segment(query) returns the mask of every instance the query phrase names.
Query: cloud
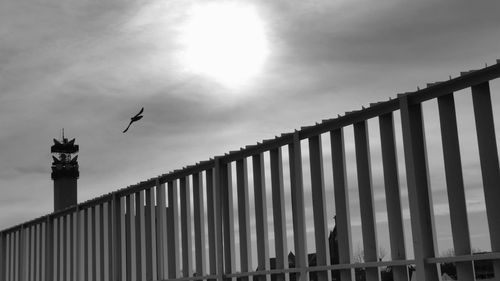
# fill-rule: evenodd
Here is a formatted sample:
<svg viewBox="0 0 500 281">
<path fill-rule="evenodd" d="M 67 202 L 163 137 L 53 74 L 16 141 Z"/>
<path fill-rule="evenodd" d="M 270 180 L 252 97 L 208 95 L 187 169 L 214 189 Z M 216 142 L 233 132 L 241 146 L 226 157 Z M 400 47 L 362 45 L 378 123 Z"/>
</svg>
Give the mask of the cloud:
<svg viewBox="0 0 500 281">
<path fill-rule="evenodd" d="M 349 63 L 378 64 L 396 63 L 400 64 L 421 62 L 429 59 L 454 54 L 454 51 L 443 49 L 429 52 L 436 43 L 454 44 L 460 42 L 462 37 L 456 34 L 468 35 L 473 37 L 480 36 L 484 29 L 494 32 L 494 27 L 500 22 L 494 12 L 500 5 L 491 0 L 478 4 L 460 0 L 452 5 L 448 3 L 435 3 L 431 1 L 421 1 L 409 4 L 399 1 L 386 1 L 375 6 L 368 1 L 338 1 L 328 4 L 322 3 L 318 6 L 323 8 L 316 9 L 311 5 L 304 9 L 305 4 L 299 8 L 297 4 L 284 5 L 282 4 L 274 5 L 274 12 L 287 20 L 276 20 L 274 28 L 283 34 L 280 39 L 289 40 L 282 44 L 290 48 L 288 59 L 300 59 L 299 63 L 310 63 L 314 64 L 326 61 L 337 61 L 342 60 Z"/>
</svg>

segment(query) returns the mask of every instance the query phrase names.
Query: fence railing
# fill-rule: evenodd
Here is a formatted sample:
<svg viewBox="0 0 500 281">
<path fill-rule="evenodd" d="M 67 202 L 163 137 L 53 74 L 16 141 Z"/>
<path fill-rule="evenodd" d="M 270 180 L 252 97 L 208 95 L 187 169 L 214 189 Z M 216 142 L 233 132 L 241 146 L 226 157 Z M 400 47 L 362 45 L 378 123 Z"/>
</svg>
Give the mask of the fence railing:
<svg viewBox="0 0 500 281">
<path fill-rule="evenodd" d="M 0 232 L 0 280 L 18 281 L 107 280 L 119 281 L 124 280 L 227 280 L 237 278 L 244 280 L 255 278 L 259 280 L 354 280 L 354 269 L 363 267 L 366 280 L 381 280 L 380 267 L 391 267 L 394 281 L 410 280 L 408 265 L 415 265 L 418 280 L 427 281 L 440 280 L 438 263 L 455 262 L 459 280 L 475 280 L 473 261 L 492 260 L 496 280 L 500 280 L 500 174 L 491 102 L 489 81 L 500 77 L 500 62 L 494 65 L 466 73 L 448 81 L 436 83 L 415 92 L 402 94 L 395 98 L 289 133 L 157 177 L 77 205 L 4 230 Z M 472 256 L 453 93 L 467 88 L 471 89 L 487 218 L 492 252 Z M 455 257 L 437 258 L 422 111 L 422 102 L 437 99 Z M 391 261 L 379 261 L 378 256 L 367 119 L 378 118 L 391 253 Z M 357 179 L 359 194 L 364 263 L 353 263 L 352 241 L 343 129 L 353 125 Z M 400 188 L 400 180 L 395 135 L 394 114 L 400 115 L 413 243 L 414 259 L 408 259 L 405 247 Z M 314 231 L 315 263 L 311 264 L 308 254 L 304 194 L 302 141 L 307 142 Z M 326 198 L 322 134 L 329 134 L 334 197 Z M 335 253 L 330 253 L 326 208 L 332 199 L 335 205 L 337 240 Z M 292 215 L 294 259 L 288 254 L 286 217 Z M 272 206 L 267 206 L 266 181 L 271 182 Z M 285 182 L 290 185 L 291 208 L 285 204 Z M 252 231 L 256 234 L 256 265 L 252 257 Z M 272 238 L 268 229 L 268 212 L 272 213 L 273 229 Z M 250 221 L 250 207 L 254 210 L 255 228 Z M 270 247 L 274 248 L 275 255 L 271 266 Z M 251 196 L 255 206 L 249 205 Z"/>
</svg>

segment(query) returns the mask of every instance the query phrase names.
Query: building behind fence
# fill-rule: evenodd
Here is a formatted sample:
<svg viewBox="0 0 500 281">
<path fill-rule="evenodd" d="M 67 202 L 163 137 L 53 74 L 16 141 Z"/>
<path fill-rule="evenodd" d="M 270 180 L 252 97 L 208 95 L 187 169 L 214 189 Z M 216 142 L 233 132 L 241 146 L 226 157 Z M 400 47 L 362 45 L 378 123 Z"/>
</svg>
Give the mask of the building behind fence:
<svg viewBox="0 0 500 281">
<path fill-rule="evenodd" d="M 425 89 L 399 95 L 393 99 L 308 127 L 198 163 L 10 228 L 0 232 L 0 280 L 17 281 L 110 280 L 114 281 L 193 280 L 244 280 L 255 279 L 264 281 L 307 280 L 313 275 L 316 281 L 355 280 L 354 270 L 363 272 L 364 280 L 381 280 L 380 269 L 389 267 L 394 281 L 410 281 L 409 267 L 416 269 L 416 280 L 429 281 L 439 280 L 439 264 L 456 263 L 456 275 L 462 280 L 475 280 L 474 261 L 489 260 L 494 268 L 494 281 L 500 279 L 500 173 L 490 93 L 490 80 L 500 77 L 500 62 L 494 65 L 466 73 L 448 81 L 431 84 Z M 471 89 L 487 218 L 492 252 L 472 255 L 467 215 L 454 100 L 454 92 Z M 450 257 L 437 257 L 423 120 L 422 102 L 437 99 L 454 248 L 456 253 Z M 377 119 L 379 123 L 384 181 L 390 239 L 390 261 L 378 260 L 368 128 L 368 119 Z M 362 263 L 353 263 L 349 203 L 345 164 L 344 129 L 353 126 L 360 206 L 364 259 Z M 304 183 L 308 179 L 311 184 L 315 246 L 314 264 L 310 264 L 307 248 Z M 414 258 L 408 259 L 405 245 L 399 181 L 407 182 Z M 322 134 L 330 134 L 334 198 L 325 198 Z M 331 200 L 335 202 L 337 251 L 335 260 L 331 257 L 325 204 Z M 406 179 L 401 179 L 398 170 L 394 114 L 400 115 L 406 174 Z M 253 179 L 257 264 L 253 264 L 250 232 L 249 179 Z M 284 169 L 289 170 L 292 213 L 285 213 Z M 301 141 L 307 142 L 310 178 L 303 179 Z M 290 263 L 286 219 L 291 214 L 293 222 L 293 263 Z M 272 206 L 266 206 L 266 176 L 271 182 Z M 272 209 L 274 237 L 269 237 L 267 211 Z M 236 245 L 238 249 L 241 272 L 236 272 Z M 266 175 L 263 161 L 270 161 L 270 174 Z M 274 247 L 275 257 L 269 257 L 269 246 Z M 235 216 L 233 200 L 237 201 L 238 211 Z M 239 235 L 239 243 L 235 244 L 235 235 Z M 235 222 L 240 227 L 235 232 Z"/>
</svg>

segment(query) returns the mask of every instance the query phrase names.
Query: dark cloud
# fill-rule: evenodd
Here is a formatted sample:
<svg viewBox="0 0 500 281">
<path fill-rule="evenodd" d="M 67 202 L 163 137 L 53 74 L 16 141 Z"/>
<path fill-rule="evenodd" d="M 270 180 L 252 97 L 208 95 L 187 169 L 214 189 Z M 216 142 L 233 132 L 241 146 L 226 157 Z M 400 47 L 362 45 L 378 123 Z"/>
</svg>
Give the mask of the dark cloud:
<svg viewBox="0 0 500 281">
<path fill-rule="evenodd" d="M 367 1 L 353 1 L 344 4 L 334 5 L 319 12 L 299 13 L 292 7 L 285 9 L 278 8 L 274 11 L 278 16 L 285 12 L 286 20 L 278 21 L 273 27 L 286 51 L 284 59 L 290 63 L 318 64 L 336 62 L 362 64 L 409 64 L 427 62 L 437 58 L 446 59 L 456 58 L 465 51 L 461 48 L 453 48 L 456 44 L 474 46 L 477 51 L 489 46 L 490 50 L 496 50 L 491 44 L 496 42 L 500 21 L 495 11 L 500 8 L 500 4 L 494 1 L 485 1 L 479 3 L 467 1 L 447 2 L 422 1 L 407 3 L 396 1 L 385 1 L 374 6 Z M 489 33 L 492 37 L 484 37 Z"/>
</svg>

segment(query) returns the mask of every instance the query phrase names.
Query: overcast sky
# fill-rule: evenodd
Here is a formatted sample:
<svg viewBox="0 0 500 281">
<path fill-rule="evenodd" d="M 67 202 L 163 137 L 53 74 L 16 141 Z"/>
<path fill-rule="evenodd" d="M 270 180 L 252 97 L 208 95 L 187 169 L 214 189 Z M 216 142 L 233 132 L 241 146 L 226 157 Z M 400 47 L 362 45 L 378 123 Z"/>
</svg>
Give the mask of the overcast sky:
<svg viewBox="0 0 500 281">
<path fill-rule="evenodd" d="M 413 91 L 427 83 L 454 77 L 461 71 L 480 68 L 500 58 L 500 1 L 342 1 L 322 0 L 310 1 L 280 0 L 268 1 L 64 0 L 2 0 L 0 4 L 0 174 L 0 229 L 46 214 L 53 209 L 50 148 L 53 138 L 59 137 L 61 128 L 80 145 L 79 203 L 92 198 L 158 175 L 327 118 L 408 91 Z M 475 136 L 467 137 L 467 131 L 474 130 L 470 97 L 457 98 L 461 133 L 465 132 L 462 142 L 464 166 L 473 247 L 489 250 L 489 246 Z M 429 158 L 437 224 L 439 252 L 452 247 L 446 194 L 439 151 L 440 147 L 439 125 L 435 118 L 435 104 L 423 107 L 427 110 L 428 148 L 437 150 Z M 372 155 L 375 197 L 380 245 L 389 250 L 379 152 L 375 148 Z M 361 242 L 354 164 L 349 164 L 354 250 Z M 145 108 L 144 117 L 125 134 L 121 132 L 141 106 Z M 325 151 L 325 167 L 327 194 L 332 195 L 330 155 Z M 353 157 L 354 145 L 346 143 L 348 157 Z M 407 215 L 406 191 L 402 190 L 403 206 Z M 411 237 L 407 235 L 407 248 L 411 252 Z M 333 206 L 328 206 L 329 220 L 333 215 Z M 500 89 L 498 82 L 494 82 L 491 89 Z M 347 128 L 347 142 L 353 139 Z M 212 34 L 213 29 L 229 32 Z M 500 104 L 500 98 L 493 97 L 495 104 Z"/>
</svg>

